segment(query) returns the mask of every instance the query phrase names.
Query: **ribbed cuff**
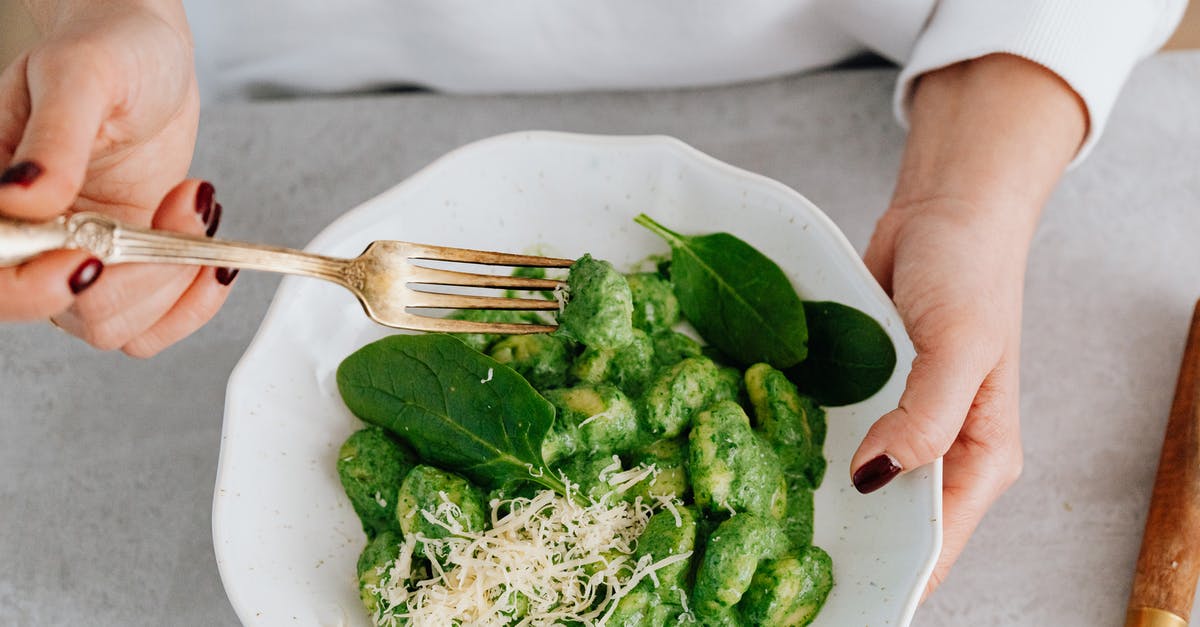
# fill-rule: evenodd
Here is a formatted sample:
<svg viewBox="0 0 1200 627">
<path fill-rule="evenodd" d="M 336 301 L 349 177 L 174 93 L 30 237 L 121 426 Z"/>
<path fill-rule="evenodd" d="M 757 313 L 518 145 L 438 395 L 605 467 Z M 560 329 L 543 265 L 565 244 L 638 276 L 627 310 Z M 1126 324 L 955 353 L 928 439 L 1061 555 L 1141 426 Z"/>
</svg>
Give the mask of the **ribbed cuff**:
<svg viewBox="0 0 1200 627">
<path fill-rule="evenodd" d="M 1060 76 L 1084 101 L 1089 115 L 1089 132 L 1071 166 L 1082 160 L 1100 136 L 1121 88 L 1135 63 L 1154 52 L 1172 33 L 1186 6 L 1186 0 L 1061 0 L 1053 3 L 1035 0 L 941 0 L 916 44 L 909 60 L 899 76 L 893 104 L 898 120 L 907 128 L 913 80 L 926 72 L 994 53 L 1008 53 L 1034 61 Z"/>
</svg>

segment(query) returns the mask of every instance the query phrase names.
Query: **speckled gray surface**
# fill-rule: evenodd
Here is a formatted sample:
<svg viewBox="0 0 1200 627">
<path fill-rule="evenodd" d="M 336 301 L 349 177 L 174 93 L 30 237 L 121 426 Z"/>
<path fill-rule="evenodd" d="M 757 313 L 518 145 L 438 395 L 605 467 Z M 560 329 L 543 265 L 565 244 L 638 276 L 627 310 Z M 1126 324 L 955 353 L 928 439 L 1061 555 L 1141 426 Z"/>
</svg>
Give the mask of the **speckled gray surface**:
<svg viewBox="0 0 1200 627">
<path fill-rule="evenodd" d="M 1200 285 L 1200 54 L 1177 53 L 1154 58 L 1137 69 L 1112 118 L 1108 132 L 1090 159 L 1067 177 L 1050 203 L 1032 251 L 1025 307 L 1022 405 L 1026 462 L 1024 476 L 986 518 L 950 579 L 917 615 L 918 627 L 1044 625 L 1091 627 L 1120 624 L 1188 319 Z M 278 281 L 267 275 L 243 275 L 226 309 L 202 332 L 150 362 L 93 352 L 43 324 L 0 326 L 0 625 L 223 625 L 236 623 L 218 578 L 211 546 L 210 507 L 226 378 L 255 331 Z M 376 194 L 455 146 L 501 132 L 533 128 L 605 133 L 672 134 L 723 160 L 778 179 L 801 191 L 833 217 L 861 250 L 888 195 L 904 138 L 888 111 L 893 71 L 859 69 L 721 89 L 658 93 L 476 98 L 411 95 L 223 106 L 205 112 L 193 174 L 213 180 L 226 210 L 224 236 L 301 246 L 339 213 Z"/>
</svg>

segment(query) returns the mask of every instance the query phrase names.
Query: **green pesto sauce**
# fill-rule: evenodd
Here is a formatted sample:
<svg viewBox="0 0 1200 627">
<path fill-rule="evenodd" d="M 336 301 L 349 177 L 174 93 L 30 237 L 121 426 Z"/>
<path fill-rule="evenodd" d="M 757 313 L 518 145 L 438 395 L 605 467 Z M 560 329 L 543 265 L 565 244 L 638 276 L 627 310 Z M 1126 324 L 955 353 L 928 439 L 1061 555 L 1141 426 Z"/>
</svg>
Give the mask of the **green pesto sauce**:
<svg viewBox="0 0 1200 627">
<path fill-rule="evenodd" d="M 676 625 L 691 617 L 699 625 L 786 627 L 807 625 L 815 618 L 833 586 L 831 559 L 813 544 L 813 496 L 824 475 L 825 412 L 809 397 L 799 393 L 783 372 L 761 363 L 742 370 L 726 365 L 720 355 L 672 328 L 681 320 L 672 284 L 662 271 L 622 276 L 609 263 L 584 255 L 569 271 L 570 298 L 559 319 L 560 332 L 553 335 L 512 336 L 464 335 L 462 340 L 524 376 L 555 409 L 555 418 L 540 446 L 547 467 L 568 477 L 585 497 L 597 500 L 654 503 L 665 496 L 676 499 L 676 513 L 663 509 L 652 515 L 630 556 L 608 555 L 604 558 L 659 559 L 690 552 L 690 559 L 668 566 L 642 581 L 617 602 L 608 626 Z M 372 540 L 359 559 L 361 599 L 372 613 L 380 607 L 378 566 L 392 560 L 409 533 L 441 538 L 448 532 L 421 517 L 447 498 L 460 508 L 463 527 L 477 531 L 487 525 L 487 501 L 479 487 L 452 471 L 421 464 L 380 430 L 372 428 L 351 436 L 342 452 L 351 459 L 339 462 L 339 475 Z M 656 473 L 622 493 L 598 477 L 615 465 L 620 470 L 653 466 Z M 531 497 L 540 486 L 519 480 L 494 490 L 487 498 Z M 500 312 L 458 312 L 461 319 L 526 322 L 528 314 Z M 414 567 L 419 581 L 425 557 L 419 542 Z M 512 614 L 512 623 L 528 617 L 528 600 Z"/>
</svg>

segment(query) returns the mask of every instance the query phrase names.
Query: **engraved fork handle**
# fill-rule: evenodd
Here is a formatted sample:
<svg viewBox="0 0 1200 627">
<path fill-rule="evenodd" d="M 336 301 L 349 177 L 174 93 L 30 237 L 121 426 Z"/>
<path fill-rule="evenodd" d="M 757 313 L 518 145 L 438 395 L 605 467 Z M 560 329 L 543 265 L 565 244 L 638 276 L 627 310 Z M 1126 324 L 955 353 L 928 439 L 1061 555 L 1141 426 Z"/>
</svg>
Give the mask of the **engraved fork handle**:
<svg viewBox="0 0 1200 627">
<path fill-rule="evenodd" d="M 312 254 L 297 250 L 250 243 L 216 240 L 205 237 L 133 227 L 101 214 L 82 212 L 43 223 L 22 222 L 0 217 L 0 267 L 18 265 L 44 252 L 57 249 L 86 249 L 106 264 L 114 264 L 138 262 L 230 267 L 300 275 L 323 279 L 348 287 L 346 276 L 349 260 Z"/>
</svg>

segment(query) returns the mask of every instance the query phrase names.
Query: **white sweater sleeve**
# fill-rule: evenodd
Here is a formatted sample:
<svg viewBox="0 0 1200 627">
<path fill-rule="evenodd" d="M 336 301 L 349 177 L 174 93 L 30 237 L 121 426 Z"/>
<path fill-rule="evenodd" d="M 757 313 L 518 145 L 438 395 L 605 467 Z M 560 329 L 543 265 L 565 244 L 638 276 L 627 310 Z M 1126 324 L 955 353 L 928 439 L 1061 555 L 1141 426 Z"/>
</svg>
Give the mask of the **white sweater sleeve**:
<svg viewBox="0 0 1200 627">
<path fill-rule="evenodd" d="M 1173 32 L 1186 6 L 1186 0 L 939 0 L 923 31 L 919 34 L 900 75 L 895 94 L 895 114 L 906 127 L 913 81 L 923 73 L 966 60 L 994 53 L 1010 53 L 1038 63 L 1060 76 L 1084 101 L 1089 115 L 1089 132 L 1075 162 L 1082 160 L 1101 134 L 1121 88 L 1135 63 L 1155 52 Z"/>
</svg>

